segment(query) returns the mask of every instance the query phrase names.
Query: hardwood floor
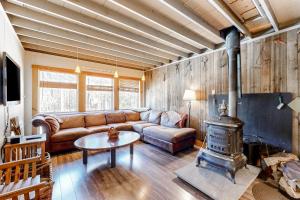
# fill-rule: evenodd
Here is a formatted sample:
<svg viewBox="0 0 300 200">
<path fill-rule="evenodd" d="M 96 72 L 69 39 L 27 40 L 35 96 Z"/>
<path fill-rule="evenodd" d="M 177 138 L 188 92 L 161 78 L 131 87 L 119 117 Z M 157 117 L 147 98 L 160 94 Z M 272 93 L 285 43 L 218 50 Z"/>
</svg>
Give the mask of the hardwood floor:
<svg viewBox="0 0 300 200">
<path fill-rule="evenodd" d="M 183 200 L 210 199 L 209 197 L 187 184 L 177 178 L 173 172 L 177 169 L 182 167 L 188 164 L 194 160 L 198 151 L 197 149 L 185 151 L 174 156 L 151 145 L 139 142 L 135 146 L 133 159 L 130 158 L 129 147 L 122 148 L 117 150 L 117 167 L 112 169 L 108 167 L 110 152 L 94 153 L 89 154 L 89 161 L 87 166 L 82 165 L 82 156 L 81 152 L 72 152 L 64 154 L 52 156 L 55 182 L 53 192 L 53 199 L 56 200 L 87 200 L 91 199 L 110 200 L 153 200 Z M 252 199 L 251 194 L 247 191 L 241 199 Z"/>
</svg>

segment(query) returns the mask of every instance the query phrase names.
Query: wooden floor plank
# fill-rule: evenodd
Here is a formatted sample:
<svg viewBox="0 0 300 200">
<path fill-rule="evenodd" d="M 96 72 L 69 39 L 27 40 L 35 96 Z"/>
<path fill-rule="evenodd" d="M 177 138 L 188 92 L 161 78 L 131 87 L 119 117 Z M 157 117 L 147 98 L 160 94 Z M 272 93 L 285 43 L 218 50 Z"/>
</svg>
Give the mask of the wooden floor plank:
<svg viewBox="0 0 300 200">
<path fill-rule="evenodd" d="M 68 153 L 61 155 L 56 155 L 52 156 L 54 172 L 54 179 L 55 183 L 53 193 L 53 199 L 57 200 L 68 199 L 79 199 L 87 200 L 91 199 L 108 200 L 133 200 L 137 199 L 142 200 L 195 200 L 210 199 L 209 197 L 177 178 L 174 171 L 192 162 L 196 157 L 198 149 L 189 149 L 174 156 L 151 145 L 138 142 L 135 146 L 133 158 L 129 153 L 129 148 L 125 147 L 117 150 L 117 159 L 116 168 L 109 168 L 109 152 L 105 152 L 97 153 L 93 152 L 89 154 L 88 163 L 85 167 L 82 163 L 81 152 L 77 151 Z M 243 200 L 252 199 L 251 187 L 241 199 Z"/>
</svg>

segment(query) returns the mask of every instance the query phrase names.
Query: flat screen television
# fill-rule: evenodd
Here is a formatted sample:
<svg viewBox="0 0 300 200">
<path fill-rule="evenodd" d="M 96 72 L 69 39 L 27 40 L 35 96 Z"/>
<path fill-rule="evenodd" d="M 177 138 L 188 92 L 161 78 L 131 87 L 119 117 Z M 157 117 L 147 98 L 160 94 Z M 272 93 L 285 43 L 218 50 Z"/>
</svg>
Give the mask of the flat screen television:
<svg viewBox="0 0 300 200">
<path fill-rule="evenodd" d="M 21 99 L 21 95 L 20 76 L 20 68 L 12 58 L 5 52 L 4 52 L 2 56 L 2 63 L 1 70 L 0 78 L 1 76 L 0 95 L 1 103 L 5 105 L 8 104 L 19 104 Z"/>
</svg>

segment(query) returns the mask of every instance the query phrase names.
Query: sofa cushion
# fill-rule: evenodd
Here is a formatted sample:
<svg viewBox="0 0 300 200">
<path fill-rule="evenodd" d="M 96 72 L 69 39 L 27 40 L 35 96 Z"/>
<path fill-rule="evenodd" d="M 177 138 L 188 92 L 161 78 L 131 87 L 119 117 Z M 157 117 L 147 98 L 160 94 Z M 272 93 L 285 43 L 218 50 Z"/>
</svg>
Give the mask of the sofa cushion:
<svg viewBox="0 0 300 200">
<path fill-rule="evenodd" d="M 127 123 L 116 123 L 112 124 L 108 124 L 109 127 L 113 127 L 120 131 L 131 131 L 132 129 L 132 125 L 131 125 Z"/>
<path fill-rule="evenodd" d="M 57 120 L 58 119 L 52 116 L 47 116 L 46 115 L 45 120 L 49 125 L 51 130 L 50 129 L 51 134 L 53 134 L 59 131 L 60 127 L 59 121 Z"/>
<path fill-rule="evenodd" d="M 63 129 L 59 131 L 51 136 L 51 141 L 54 142 L 74 141 L 79 138 L 87 135 L 91 133 L 88 129 L 80 127 L 81 128 L 75 128 Z"/>
<path fill-rule="evenodd" d="M 151 110 L 150 113 L 148 122 L 158 124 L 160 123 L 160 120 L 162 112 L 161 111 Z"/>
<path fill-rule="evenodd" d="M 62 121 L 61 125 L 60 123 L 60 128 L 63 129 L 75 128 L 80 127 L 85 127 L 84 115 L 80 115 L 76 114 L 78 115 L 71 115 L 59 116 L 59 117 Z"/>
<path fill-rule="evenodd" d="M 195 137 L 195 129 L 191 128 L 171 128 L 163 126 L 151 126 L 143 129 L 143 133 L 145 136 L 149 136 L 153 138 L 155 138 L 166 141 L 172 143 L 176 143 L 188 138 L 193 137 Z"/>
<path fill-rule="evenodd" d="M 107 124 L 122 123 L 126 122 L 126 118 L 124 113 L 122 112 L 117 112 L 115 113 L 106 113 L 106 120 Z"/>
<path fill-rule="evenodd" d="M 143 121 L 148 121 L 149 119 L 150 111 L 142 111 L 144 112 L 140 112 L 140 119 Z"/>
<path fill-rule="evenodd" d="M 163 112 L 161 115 L 161 119 L 160 123 L 163 127 L 164 126 L 172 128 L 179 128 L 177 124 L 178 124 L 178 123 L 181 119 L 181 118 L 180 114 L 174 111 L 166 111 L 168 112 Z"/>
<path fill-rule="evenodd" d="M 104 132 L 108 131 L 110 127 L 106 125 L 103 125 L 99 126 L 91 126 L 86 128 L 92 133 L 95 133 Z"/>
<path fill-rule="evenodd" d="M 106 118 L 104 113 L 90 113 L 92 114 L 87 114 L 85 117 L 85 123 L 86 127 L 96 126 L 105 125 L 106 125 Z"/>
<path fill-rule="evenodd" d="M 133 130 L 139 133 L 142 133 L 144 128 L 152 126 L 157 126 L 157 124 L 151 123 L 136 123 L 138 124 L 133 124 L 132 126 Z"/>
<path fill-rule="evenodd" d="M 140 119 L 140 113 L 136 112 L 125 112 L 126 121 L 139 121 Z"/>
<path fill-rule="evenodd" d="M 128 121 L 125 123 L 132 125 L 138 124 L 147 123 L 147 121 L 143 121 L 139 120 L 141 121 Z"/>
</svg>

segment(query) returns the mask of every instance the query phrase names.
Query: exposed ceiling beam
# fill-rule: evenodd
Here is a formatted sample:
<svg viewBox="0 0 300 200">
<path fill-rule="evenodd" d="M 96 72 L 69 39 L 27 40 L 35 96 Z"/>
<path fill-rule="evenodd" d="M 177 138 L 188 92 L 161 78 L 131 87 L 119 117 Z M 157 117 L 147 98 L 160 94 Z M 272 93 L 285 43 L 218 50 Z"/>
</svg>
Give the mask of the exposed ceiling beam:
<svg viewBox="0 0 300 200">
<path fill-rule="evenodd" d="M 127 40 L 122 39 L 122 38 L 105 33 L 103 33 L 93 29 L 88 29 L 85 27 L 70 22 L 64 21 L 54 17 L 32 11 L 28 9 L 17 6 L 13 4 L 6 4 L 5 7 L 7 13 L 8 13 L 14 16 L 10 18 L 12 24 L 19 25 L 27 24 L 31 21 L 37 22 L 41 24 L 45 24 L 46 25 L 64 30 L 70 31 L 78 34 L 87 36 L 103 41 L 111 42 L 112 43 L 133 49 L 137 50 L 169 59 L 174 59 L 178 58 L 175 55 L 162 51 L 142 45 L 142 44 L 137 43 Z M 185 57 L 189 55 L 184 53 Z"/>
<path fill-rule="evenodd" d="M 278 32 L 279 30 L 279 25 L 274 12 L 268 0 L 259 0 L 259 2 L 261 5 L 266 15 L 266 16 L 272 25 L 273 29 L 274 27 L 275 32 Z"/>
<path fill-rule="evenodd" d="M 205 38 L 188 29 L 174 21 L 159 13 L 154 10 L 147 8 L 143 5 L 136 1 L 120 0 L 108 0 L 111 2 L 129 11 L 134 14 L 152 22 L 162 27 L 171 31 L 175 34 L 179 35 L 183 37 L 189 41 L 210 49 L 214 49 L 216 45 L 209 41 Z"/>
<path fill-rule="evenodd" d="M 238 29 L 244 34 L 247 36 L 251 37 L 251 33 L 250 32 L 245 25 L 241 23 L 239 19 L 226 4 L 221 0 L 208 0 L 211 5 L 216 9 L 233 25 Z"/>
<path fill-rule="evenodd" d="M 28 40 L 32 41 L 35 40 L 39 40 L 51 42 L 59 44 L 66 45 L 73 47 L 76 51 L 77 48 L 85 49 L 91 51 L 97 52 L 103 54 L 109 55 L 112 57 L 119 57 L 121 58 L 148 64 L 153 65 L 161 65 L 161 63 L 159 62 L 149 60 L 129 55 L 127 55 L 123 53 L 113 52 L 113 51 L 90 45 L 79 42 L 74 41 L 61 38 L 54 36 L 44 34 L 32 31 L 27 30 L 25 34 L 24 32 L 26 31 L 21 32 L 20 30 L 16 29 L 17 34 L 18 34 L 21 41 Z"/>
<path fill-rule="evenodd" d="M 42 40 L 28 37 L 24 36 L 20 36 L 20 41 L 23 43 L 31 44 L 33 45 L 51 48 L 55 49 L 60 50 L 76 53 L 78 50 L 78 53 L 82 54 L 96 57 L 113 61 L 115 63 L 117 59 L 118 64 L 119 63 L 125 63 L 129 65 L 134 66 L 138 68 L 145 68 L 145 67 L 149 68 L 153 68 L 155 66 L 153 65 L 147 64 L 129 60 L 100 53 L 84 49 L 79 48 L 77 49 L 73 47 L 56 43 Z"/>
<path fill-rule="evenodd" d="M 190 10 L 181 2 L 177 0 L 160 0 L 160 1 L 173 10 L 179 14 L 183 17 L 202 29 L 206 30 L 206 34 L 209 34 L 215 38 L 219 40 L 224 41 L 220 34 L 219 30 L 213 27 L 200 17 Z M 72 0 L 74 1 L 76 0 Z"/>
<path fill-rule="evenodd" d="M 169 59 L 167 59 L 156 56 L 142 52 L 125 47 L 109 43 L 109 42 L 102 41 L 92 38 L 67 31 L 62 30 L 52 27 L 34 22 L 27 22 L 29 23 L 18 25 L 13 25 L 19 27 L 24 28 L 26 29 L 19 29 L 19 34 L 25 33 L 29 34 L 31 33 L 26 30 L 32 30 L 63 38 L 92 45 L 111 50 L 125 53 L 131 55 L 137 56 L 143 58 L 165 63 L 169 62 Z"/>
<path fill-rule="evenodd" d="M 259 4 L 259 0 L 252 0 L 252 1 L 259 13 L 261 17 L 265 17 L 266 15 L 260 3 Z"/>
<path fill-rule="evenodd" d="M 180 49 L 185 49 L 185 51 L 193 52 L 197 52 L 200 50 L 199 49 L 189 44 L 175 38 L 169 35 L 159 31 L 140 22 L 136 20 L 130 18 L 122 14 L 120 14 L 105 7 L 91 1 L 81 0 L 62 0 L 68 4 L 75 6 L 83 10 L 101 17 L 130 28 L 136 31 L 146 34 L 155 40 L 160 40 L 168 43 L 168 45 L 175 46 Z"/>
<path fill-rule="evenodd" d="M 125 39 L 137 42 L 142 44 L 169 52 L 175 53 L 176 52 L 178 53 L 183 51 L 179 51 L 171 47 L 149 39 L 139 35 L 111 25 L 98 20 L 81 14 L 71 10 L 69 10 L 64 7 L 51 3 L 46 0 L 18 0 L 16 1 L 24 4 L 28 6 L 49 14 L 54 15 L 62 19 L 74 22 L 90 28 L 111 34 L 117 36 L 121 37 Z"/>
<path fill-rule="evenodd" d="M 75 59 L 77 59 L 77 52 L 66 51 L 64 50 L 47 47 L 23 42 L 22 44 L 25 50 L 28 51 L 36 52 L 46 54 Z M 116 67 L 116 61 L 97 57 L 96 56 L 92 56 L 81 51 L 79 51 L 78 54 L 78 59 L 81 60 L 107 65 L 108 69 L 109 70 L 114 69 L 110 67 Z M 126 68 L 130 69 L 139 70 L 145 71 L 143 70 L 151 69 L 148 67 L 143 67 L 137 66 L 131 63 L 126 63 L 118 61 L 117 64 L 118 67 Z"/>
</svg>

